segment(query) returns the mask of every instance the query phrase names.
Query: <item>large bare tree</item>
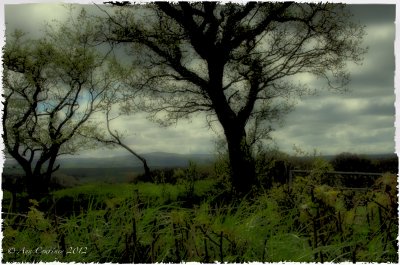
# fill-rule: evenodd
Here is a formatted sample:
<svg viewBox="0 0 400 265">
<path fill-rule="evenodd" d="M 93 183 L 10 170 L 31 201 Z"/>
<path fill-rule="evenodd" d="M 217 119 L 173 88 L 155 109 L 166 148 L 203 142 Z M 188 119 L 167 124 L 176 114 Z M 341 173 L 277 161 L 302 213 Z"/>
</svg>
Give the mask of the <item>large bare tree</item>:
<svg viewBox="0 0 400 265">
<path fill-rule="evenodd" d="M 48 27 L 44 38 L 37 40 L 28 39 L 22 32 L 17 32 L 7 38 L 3 56 L 3 78 L 4 98 L 3 103 L 4 109 L 2 123 L 4 131 L 3 138 L 7 154 L 14 158 L 25 172 L 24 181 L 29 197 L 39 198 L 47 194 L 52 174 L 59 166 L 56 162 L 57 157 L 63 154 L 72 154 L 81 149 L 92 147 L 88 140 L 80 136 L 79 132 L 85 132 L 96 129 L 91 119 L 92 115 L 100 109 L 105 91 L 111 87 L 111 73 L 107 69 L 102 57 L 92 46 L 94 29 L 86 21 L 86 14 L 83 10 L 78 17 L 63 25 L 54 28 Z"/>
<path fill-rule="evenodd" d="M 247 193 L 256 180 L 254 161 L 250 147 L 253 140 L 249 139 L 250 131 L 266 137 L 271 129 L 271 121 L 280 119 L 287 111 L 290 104 L 290 99 L 307 91 L 308 85 L 300 82 L 305 75 L 312 75 L 325 80 L 328 87 L 335 88 L 345 87 L 349 80 L 348 62 L 360 62 L 365 51 L 362 47 L 363 27 L 352 22 L 345 5 L 331 4 L 310 4 L 290 2 L 267 2 L 261 3 L 251 2 L 241 5 L 232 3 L 223 5 L 215 2 L 180 3 L 155 2 L 154 4 L 142 6 L 127 5 L 116 7 L 100 25 L 103 38 L 114 45 L 121 44 L 128 48 L 128 53 L 134 66 L 132 73 L 126 82 L 134 93 L 134 99 L 140 99 L 145 110 L 158 114 L 159 119 L 165 122 L 187 117 L 196 112 L 203 112 L 221 124 L 227 142 L 233 187 L 237 193 Z"/>
</svg>

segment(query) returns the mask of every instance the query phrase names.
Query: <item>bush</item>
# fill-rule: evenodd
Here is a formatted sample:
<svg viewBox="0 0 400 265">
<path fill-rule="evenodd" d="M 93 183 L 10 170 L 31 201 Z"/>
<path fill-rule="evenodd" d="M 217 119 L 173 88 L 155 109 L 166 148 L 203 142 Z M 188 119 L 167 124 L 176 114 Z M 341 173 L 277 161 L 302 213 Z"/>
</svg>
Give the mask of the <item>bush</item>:
<svg viewBox="0 0 400 265">
<path fill-rule="evenodd" d="M 258 179 L 260 185 L 265 188 L 271 188 L 275 184 L 283 184 L 288 183 L 289 177 L 289 171 L 294 168 L 294 164 L 290 160 L 289 156 L 276 150 L 270 151 L 260 151 L 256 158 L 256 167 Z"/>
<path fill-rule="evenodd" d="M 57 173 L 53 175 L 51 180 L 50 187 L 51 190 L 56 190 L 60 189 L 69 188 L 77 186 L 81 184 L 79 180 L 76 177 L 68 175 L 61 173 Z"/>
<path fill-rule="evenodd" d="M 398 206 L 397 193 L 397 179 L 395 175 L 387 174 L 376 180 L 373 186 L 368 190 L 359 190 L 345 189 L 327 185 L 325 172 L 332 170 L 332 166 L 326 161 L 322 159 L 315 159 L 310 173 L 306 176 L 297 176 L 293 181 L 291 190 L 287 185 L 274 186 L 268 193 L 272 201 L 276 201 L 281 213 L 291 213 L 293 229 L 303 238 L 307 238 L 308 242 L 313 254 L 313 260 L 322 262 L 329 261 L 359 261 L 398 262 L 397 250 L 398 220 L 397 210 Z M 288 217 L 283 217 L 284 221 Z"/>
<path fill-rule="evenodd" d="M 355 172 L 378 172 L 372 161 L 369 159 L 360 155 L 348 153 L 341 153 L 333 158 L 331 162 L 333 166 L 336 171 Z"/>
<path fill-rule="evenodd" d="M 399 172 L 398 167 L 398 159 L 397 155 L 393 155 L 392 157 L 384 158 L 380 159 L 375 161 L 375 167 L 376 167 L 378 172 L 386 173 L 387 172 L 394 174 L 396 174 Z"/>
</svg>

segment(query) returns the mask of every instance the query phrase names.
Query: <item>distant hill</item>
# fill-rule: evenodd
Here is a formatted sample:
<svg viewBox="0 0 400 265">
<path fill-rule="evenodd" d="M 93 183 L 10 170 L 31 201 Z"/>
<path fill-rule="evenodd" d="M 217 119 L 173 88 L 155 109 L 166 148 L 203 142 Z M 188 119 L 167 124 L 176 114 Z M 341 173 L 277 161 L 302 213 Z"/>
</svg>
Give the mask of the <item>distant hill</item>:
<svg viewBox="0 0 400 265">
<path fill-rule="evenodd" d="M 103 158 L 89 158 L 79 157 L 59 158 L 58 161 L 62 167 L 55 173 L 58 174 L 76 177 L 81 183 L 94 181 L 125 182 L 132 180 L 136 176 L 144 172 L 142 162 L 132 155 L 127 155 L 123 156 L 118 156 Z M 159 152 L 142 154 L 146 159 L 151 170 L 167 168 L 187 167 L 190 160 L 200 165 L 209 165 L 215 161 L 215 156 L 211 154 L 182 154 Z M 15 160 L 7 159 L 3 169 L 3 176 L 23 176 L 24 173 Z M 397 158 L 396 154 L 375 154 L 361 156 L 374 160 L 380 160 L 392 158 Z M 321 156 L 330 162 L 335 156 L 333 155 Z"/>
<path fill-rule="evenodd" d="M 109 168 L 132 167 L 138 167 L 142 166 L 142 162 L 132 155 L 127 155 L 123 156 L 118 156 L 107 158 L 70 158 L 60 159 L 59 162 L 62 167 L 67 168 L 79 167 L 80 168 Z M 209 154 L 192 154 L 188 155 L 169 153 L 156 152 L 141 155 L 146 159 L 149 167 L 183 167 L 188 165 L 189 161 L 195 162 L 199 164 L 206 164 L 210 163 L 214 160 L 214 156 Z"/>
<path fill-rule="evenodd" d="M 60 167 L 65 169 L 70 168 L 141 168 L 143 163 L 131 154 L 127 155 L 101 158 L 88 158 L 76 156 L 77 157 L 59 158 L 57 162 L 62 166 Z M 211 154 L 183 154 L 159 152 L 154 152 L 141 155 L 146 159 L 149 166 L 151 168 L 185 167 L 192 161 L 198 164 L 209 164 L 215 161 L 215 155 Z M 396 154 L 367 154 L 362 156 L 374 160 L 386 159 L 396 157 Z M 6 159 L 4 166 L 5 169 L 15 168 L 19 167 L 16 161 L 12 159 Z M 324 155 L 323 158 L 330 161 L 337 155 Z"/>
<path fill-rule="evenodd" d="M 59 158 L 58 161 L 62 168 L 137 168 L 142 166 L 142 162 L 132 155 L 126 155 L 124 156 L 118 156 L 103 158 L 85 158 L 79 157 L 63 158 Z M 215 160 L 215 156 L 211 154 L 182 154 L 158 152 L 144 154 L 142 155 L 147 161 L 150 168 L 154 167 L 158 168 L 163 167 L 184 167 L 188 165 L 189 161 L 192 161 L 198 164 L 207 164 L 211 163 Z M 12 167 L 17 165 L 16 161 L 11 160 L 6 160 L 5 167 Z"/>
<path fill-rule="evenodd" d="M 354 154 L 360 156 L 360 157 L 364 157 L 373 160 L 380 160 L 385 159 L 396 158 L 397 156 L 396 154 L 392 153 L 387 153 L 383 154 Z M 334 159 L 338 154 L 334 155 L 323 155 L 322 158 L 327 159 L 325 160 L 330 161 Z"/>
</svg>

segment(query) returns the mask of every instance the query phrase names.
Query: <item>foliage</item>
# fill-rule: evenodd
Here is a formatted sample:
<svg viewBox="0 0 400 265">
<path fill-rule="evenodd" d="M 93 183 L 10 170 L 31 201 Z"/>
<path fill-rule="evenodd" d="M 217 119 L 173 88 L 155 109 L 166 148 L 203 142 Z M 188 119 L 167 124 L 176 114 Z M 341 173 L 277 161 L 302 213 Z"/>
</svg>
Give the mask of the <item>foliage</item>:
<svg viewBox="0 0 400 265">
<path fill-rule="evenodd" d="M 51 190 L 55 190 L 60 189 L 73 187 L 79 185 L 80 183 L 79 179 L 73 176 L 61 173 L 62 172 L 56 172 L 53 176 L 51 180 L 50 187 Z"/>
<path fill-rule="evenodd" d="M 389 260 L 393 261 L 398 260 L 397 252 L 398 248 L 396 239 L 398 231 L 398 222 L 397 205 L 397 180 L 395 175 L 385 175 L 376 181 L 374 190 L 360 190 L 356 191 L 329 186 L 320 182 L 325 176 L 313 173 L 309 176 L 296 178 L 290 190 L 286 185 L 273 189 L 271 193 L 283 210 L 293 209 L 297 212 L 295 222 L 299 229 L 300 236 L 307 238 L 313 253 L 314 260 L 322 262 L 329 261 L 334 262 L 346 260 L 357 261 L 372 261 L 383 262 Z"/>
<path fill-rule="evenodd" d="M 274 183 L 278 183 L 283 184 L 287 183 L 289 177 L 288 175 L 290 171 L 295 165 L 295 161 L 286 154 L 279 151 L 275 149 L 270 150 L 265 148 L 260 148 L 257 153 L 256 158 L 256 167 L 259 185 L 266 188 L 271 188 Z"/>
<path fill-rule="evenodd" d="M 57 156 L 65 154 L 72 154 L 83 149 L 94 147 L 94 144 L 81 136 L 84 132 L 96 132 L 96 125 L 91 119 L 94 113 L 100 110 L 104 92 L 112 87 L 112 71 L 108 69 L 103 57 L 90 43 L 93 41 L 94 28 L 88 22 L 86 12 L 82 11 L 77 17 L 55 27 L 48 26 L 45 30 L 45 37 L 39 40 L 27 39 L 22 32 L 17 31 L 7 38 L 3 56 L 3 68 L 4 102 L 3 123 L 4 131 L 3 138 L 7 153 L 13 157 L 21 166 L 25 174 L 24 180 L 28 193 L 34 197 L 41 197 L 47 193 L 52 173 L 60 167 L 56 163 Z"/>
<path fill-rule="evenodd" d="M 342 153 L 337 155 L 333 158 L 331 162 L 333 166 L 336 171 L 364 172 L 377 172 L 382 173 L 389 172 L 394 174 L 398 172 L 398 159 L 396 155 L 389 157 L 385 157 L 372 159 L 362 155 L 347 153 Z"/>
<path fill-rule="evenodd" d="M 375 169 L 373 165 L 372 161 L 366 158 L 355 154 L 345 153 L 341 153 L 333 158 L 332 162 L 331 162 L 336 171 L 358 172 L 374 172 Z"/>
</svg>

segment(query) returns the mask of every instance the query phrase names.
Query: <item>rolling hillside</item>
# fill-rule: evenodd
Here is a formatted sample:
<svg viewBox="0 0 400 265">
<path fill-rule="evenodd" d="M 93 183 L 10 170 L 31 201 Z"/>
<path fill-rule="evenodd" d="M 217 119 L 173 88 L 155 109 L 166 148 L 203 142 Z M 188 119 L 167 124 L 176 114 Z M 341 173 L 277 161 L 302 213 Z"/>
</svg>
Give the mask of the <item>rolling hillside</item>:
<svg viewBox="0 0 400 265">
<path fill-rule="evenodd" d="M 125 167 L 129 168 L 142 167 L 142 162 L 132 155 L 127 155 L 125 156 L 118 156 L 107 158 L 65 158 L 59 160 L 61 167 L 66 168 L 118 168 Z M 143 156 L 147 161 L 149 167 L 182 167 L 187 166 L 189 161 L 193 161 L 199 164 L 208 164 L 214 160 L 214 156 L 209 154 L 191 154 L 187 155 L 171 153 L 156 152 L 154 153 L 143 154 Z"/>
</svg>

